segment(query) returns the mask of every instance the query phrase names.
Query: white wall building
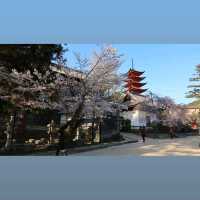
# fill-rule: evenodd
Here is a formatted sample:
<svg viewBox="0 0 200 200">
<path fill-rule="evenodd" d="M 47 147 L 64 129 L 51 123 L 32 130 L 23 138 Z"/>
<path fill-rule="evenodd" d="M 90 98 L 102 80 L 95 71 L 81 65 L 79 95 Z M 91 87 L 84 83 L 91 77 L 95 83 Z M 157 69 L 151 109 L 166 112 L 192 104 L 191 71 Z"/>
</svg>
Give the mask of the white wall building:
<svg viewBox="0 0 200 200">
<path fill-rule="evenodd" d="M 148 97 L 140 95 L 134 95 L 130 94 L 130 98 L 126 103 L 129 109 L 127 111 L 123 111 L 121 114 L 121 116 L 125 119 L 129 119 L 131 122 L 131 126 L 138 127 L 143 126 L 147 126 L 151 123 L 155 121 L 158 121 L 157 114 L 155 108 L 151 105 L 150 100 Z"/>
</svg>

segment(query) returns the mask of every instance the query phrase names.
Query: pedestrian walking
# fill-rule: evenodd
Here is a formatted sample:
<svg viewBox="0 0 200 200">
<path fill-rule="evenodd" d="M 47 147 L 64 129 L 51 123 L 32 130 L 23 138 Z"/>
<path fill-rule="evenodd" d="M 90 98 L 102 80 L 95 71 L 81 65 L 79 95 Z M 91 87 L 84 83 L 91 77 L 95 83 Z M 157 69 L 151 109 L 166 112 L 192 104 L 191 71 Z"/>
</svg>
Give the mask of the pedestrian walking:
<svg viewBox="0 0 200 200">
<path fill-rule="evenodd" d="M 144 126 L 142 127 L 140 127 L 140 132 L 142 139 L 143 143 L 145 143 L 146 139 L 146 130 Z"/>
<path fill-rule="evenodd" d="M 170 138 L 173 139 L 175 134 L 174 132 L 174 128 L 175 127 L 171 126 L 169 131 L 170 135 Z"/>
<path fill-rule="evenodd" d="M 12 140 L 12 132 L 14 121 L 14 116 L 11 116 L 9 121 L 7 122 L 6 126 L 6 130 L 4 132 L 6 136 L 6 140 L 4 148 L 7 150 L 9 150 L 11 148 Z"/>
</svg>

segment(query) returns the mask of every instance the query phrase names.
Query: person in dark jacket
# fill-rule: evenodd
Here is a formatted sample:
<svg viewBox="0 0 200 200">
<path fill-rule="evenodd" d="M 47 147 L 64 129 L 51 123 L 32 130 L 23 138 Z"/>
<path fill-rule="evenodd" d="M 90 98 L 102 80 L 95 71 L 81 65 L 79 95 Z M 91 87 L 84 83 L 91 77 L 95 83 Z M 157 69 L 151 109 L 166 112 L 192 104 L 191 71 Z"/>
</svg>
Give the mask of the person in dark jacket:
<svg viewBox="0 0 200 200">
<path fill-rule="evenodd" d="M 140 127 L 140 132 L 142 139 L 143 143 L 145 143 L 146 139 L 146 130 L 144 126 L 142 127 Z"/>
<path fill-rule="evenodd" d="M 170 135 L 170 138 L 173 139 L 175 135 L 174 131 L 174 127 L 172 126 L 171 126 L 169 131 Z"/>
</svg>

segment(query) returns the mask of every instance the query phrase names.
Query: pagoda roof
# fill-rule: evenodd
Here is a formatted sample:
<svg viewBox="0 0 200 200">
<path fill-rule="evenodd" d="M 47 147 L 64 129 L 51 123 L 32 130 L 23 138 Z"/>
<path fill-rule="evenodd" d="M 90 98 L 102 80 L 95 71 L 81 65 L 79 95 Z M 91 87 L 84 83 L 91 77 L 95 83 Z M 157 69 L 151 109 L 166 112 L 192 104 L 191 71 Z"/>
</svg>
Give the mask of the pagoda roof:
<svg viewBox="0 0 200 200">
<path fill-rule="evenodd" d="M 129 111 L 133 110 L 137 110 L 146 112 L 151 113 L 157 113 L 157 110 L 154 106 L 148 105 L 143 102 L 142 103 L 132 104 L 128 105 L 128 109 Z"/>
<path fill-rule="evenodd" d="M 134 94 L 140 94 L 145 92 L 146 91 L 148 90 L 146 89 L 136 88 L 132 87 L 134 88 L 129 88 L 128 91 Z"/>
<path fill-rule="evenodd" d="M 124 85 L 126 86 L 123 87 L 130 87 L 131 86 L 139 88 L 144 86 L 145 85 L 147 84 L 145 83 L 135 82 L 131 80 L 129 81 L 125 81 L 128 83 Z"/>
<path fill-rule="evenodd" d="M 142 76 L 140 75 L 144 74 L 145 71 L 138 71 L 134 69 L 129 69 L 128 74 L 134 74 L 136 76 Z"/>
<path fill-rule="evenodd" d="M 136 82 L 139 82 L 145 79 L 146 77 L 133 76 L 129 76 L 127 80 L 132 80 Z M 126 81 L 126 80 L 125 79 L 125 81 Z"/>
<path fill-rule="evenodd" d="M 126 77 L 130 74 L 132 74 L 136 76 L 140 76 L 144 74 L 146 72 L 144 71 L 139 71 L 131 69 L 128 71 L 128 72 L 123 74 L 124 77 Z"/>
</svg>

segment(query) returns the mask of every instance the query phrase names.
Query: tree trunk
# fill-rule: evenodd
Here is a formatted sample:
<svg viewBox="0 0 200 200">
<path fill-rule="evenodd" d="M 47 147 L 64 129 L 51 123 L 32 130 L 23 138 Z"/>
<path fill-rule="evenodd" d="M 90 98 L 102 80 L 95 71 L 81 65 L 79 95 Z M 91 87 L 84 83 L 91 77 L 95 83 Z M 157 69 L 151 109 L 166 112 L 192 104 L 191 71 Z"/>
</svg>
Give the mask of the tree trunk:
<svg viewBox="0 0 200 200">
<path fill-rule="evenodd" d="M 94 132 L 95 134 L 94 127 L 95 121 L 93 117 L 92 121 L 91 134 L 91 142 L 93 145 L 94 141 Z"/>
<path fill-rule="evenodd" d="M 94 131 L 95 125 L 95 113 L 93 110 L 92 121 L 91 134 L 91 139 L 92 145 L 94 143 L 95 129 Z"/>
<path fill-rule="evenodd" d="M 65 130 L 68 128 L 69 128 L 69 136 L 70 137 L 66 138 L 67 139 L 67 143 L 70 144 L 71 144 L 73 140 L 76 135 L 77 128 L 80 126 L 82 119 L 81 120 L 82 112 L 84 107 L 85 97 L 83 97 L 83 99 L 76 110 L 70 121 L 69 121 L 64 125 L 60 128 L 58 132 L 59 132 L 61 137 L 60 138 L 64 138 L 63 140 L 65 140 Z M 61 145 L 62 147 L 63 143 L 64 142 L 59 139 L 59 146 Z"/>
<path fill-rule="evenodd" d="M 8 121 L 5 133 L 6 133 L 6 137 L 5 150 L 10 150 L 12 143 L 13 136 L 14 132 L 16 117 L 16 110 L 15 112 L 14 110 L 13 115 L 10 116 L 10 120 Z"/>
<path fill-rule="evenodd" d="M 16 119 L 17 115 L 17 111 L 15 109 L 13 116 L 13 122 L 11 126 L 12 126 L 12 133 L 11 131 L 12 137 L 12 141 L 14 138 L 15 131 Z"/>
<path fill-rule="evenodd" d="M 102 122 L 100 118 L 99 123 L 99 143 L 102 143 Z"/>
<path fill-rule="evenodd" d="M 6 150 L 10 150 L 12 142 L 12 136 L 11 131 L 7 132 L 6 133 L 6 139 L 5 148 Z"/>
</svg>

